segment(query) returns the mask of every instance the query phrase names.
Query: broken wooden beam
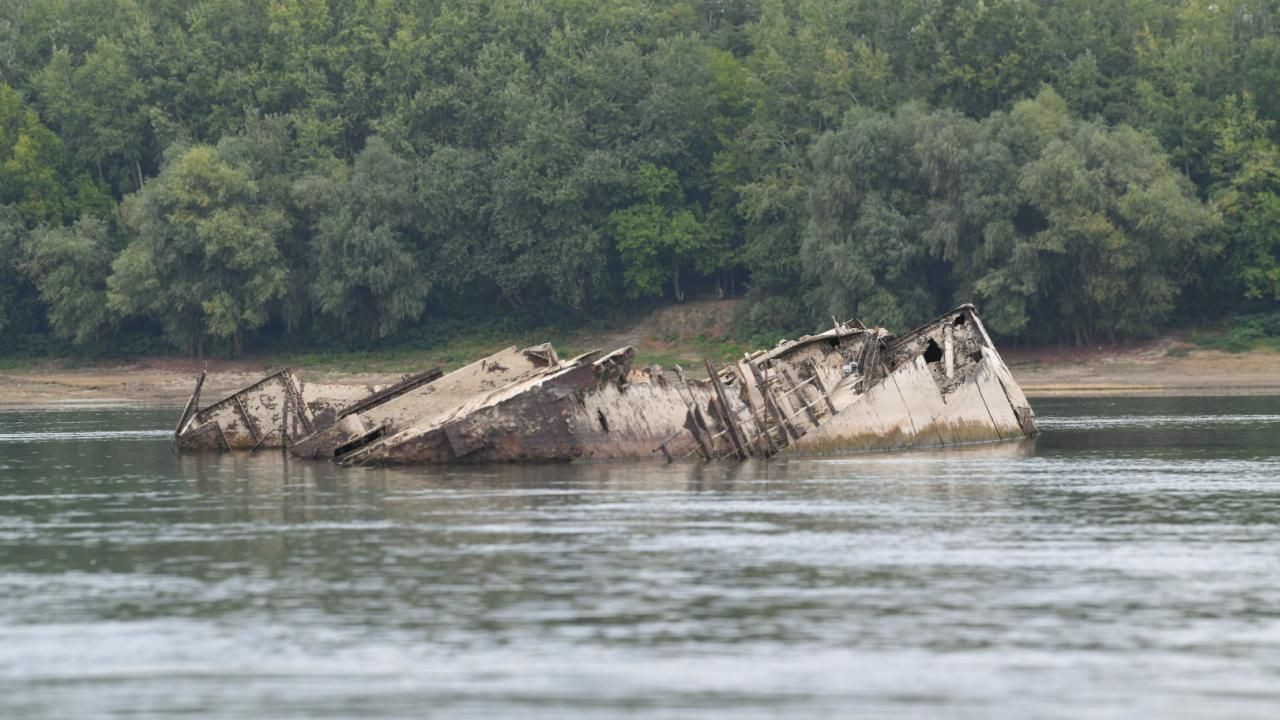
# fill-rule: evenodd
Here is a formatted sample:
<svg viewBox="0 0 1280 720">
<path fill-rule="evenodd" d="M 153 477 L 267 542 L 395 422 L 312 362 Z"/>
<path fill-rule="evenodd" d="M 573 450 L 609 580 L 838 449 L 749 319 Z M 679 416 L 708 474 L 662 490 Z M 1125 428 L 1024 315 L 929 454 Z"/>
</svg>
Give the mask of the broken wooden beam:
<svg viewBox="0 0 1280 720">
<path fill-rule="evenodd" d="M 819 368 L 814 360 L 811 357 L 808 362 L 809 367 L 812 373 L 812 380 L 813 384 L 818 390 L 826 404 L 829 410 L 831 415 L 835 415 L 837 410 L 821 377 Z"/>
<path fill-rule="evenodd" d="M 718 413 L 722 418 L 731 441 L 740 457 L 746 459 L 749 455 L 745 440 L 737 424 L 732 407 L 729 403 L 728 398 L 720 378 L 709 359 L 704 358 L 704 363 L 709 375 L 710 380 L 716 396 Z"/>
<path fill-rule="evenodd" d="M 758 413 L 750 396 L 750 388 L 745 375 L 735 362 L 734 369 L 741 382 L 743 400 L 746 404 L 751 418 L 757 429 L 756 438 L 758 442 L 763 438 L 763 446 L 759 448 L 762 455 L 768 457 L 776 454 L 778 449 L 768 431 L 767 425 L 760 417 L 761 413 Z"/>
<path fill-rule="evenodd" d="M 187 422 L 199 409 L 199 403 L 201 392 L 207 373 L 202 370 L 197 378 L 195 387 L 185 407 L 175 428 L 174 435 L 175 441 L 183 430 Z"/>
<path fill-rule="evenodd" d="M 798 403 L 806 413 L 812 425 L 816 427 L 819 423 L 818 415 L 809 402 L 804 396 L 802 389 L 805 382 L 798 382 L 790 371 L 787 368 L 783 367 L 779 369 L 781 375 L 791 386 L 790 390 L 783 394 L 786 396 L 794 395 L 798 396 Z M 794 402 L 797 398 L 792 397 L 788 399 Z"/>
</svg>

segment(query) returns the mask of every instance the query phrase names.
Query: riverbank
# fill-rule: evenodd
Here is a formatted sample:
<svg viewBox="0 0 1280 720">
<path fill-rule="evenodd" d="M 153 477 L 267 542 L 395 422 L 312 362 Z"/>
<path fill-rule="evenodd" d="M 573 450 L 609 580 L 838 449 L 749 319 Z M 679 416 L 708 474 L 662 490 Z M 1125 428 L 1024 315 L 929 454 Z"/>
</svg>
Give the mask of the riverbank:
<svg viewBox="0 0 1280 720">
<path fill-rule="evenodd" d="M 291 366 L 306 383 L 326 385 L 325 396 L 356 398 L 408 375 L 439 366 L 447 372 L 510 345 L 527 346 L 550 340 L 564 358 L 592 349 L 610 349 L 627 345 L 637 347 L 636 365 L 682 365 L 696 374 L 704 356 L 720 363 L 772 342 L 772 337 L 748 343 L 733 337 L 731 331 L 737 300 L 701 300 L 663 307 L 632 322 L 562 334 L 547 330 L 497 337 L 480 334 L 455 337 L 429 350 L 392 349 L 366 353 L 295 353 L 236 361 L 162 357 L 88 363 L 59 360 L 0 365 L 0 407 L 58 407 L 72 405 L 134 405 L 181 406 L 189 396 L 196 376 L 203 367 L 209 372 L 202 395 L 206 401 L 224 397 L 279 369 Z M 1032 397 L 1112 395 L 1280 395 L 1280 351 L 1269 348 L 1234 354 L 1205 348 L 1174 335 L 1138 344 L 1082 348 L 1071 346 L 1024 347 L 1000 346 L 1001 354 L 1026 393 Z"/>
<path fill-rule="evenodd" d="M 127 364 L 72 368 L 61 367 L 53 363 L 0 371 L 0 408 L 21 408 L 44 409 L 85 406 L 181 406 L 190 396 L 203 363 L 185 360 L 151 359 Z M 239 363 L 211 362 L 201 395 L 206 402 L 225 397 L 257 381 L 274 369 L 262 363 Z M 334 391 L 326 394 L 346 396 L 353 401 L 403 377 L 400 373 L 301 372 L 305 382 L 331 385 Z"/>
<path fill-rule="evenodd" d="M 1163 395 L 1280 395 L 1280 352 L 1264 350 L 1236 353 L 1197 349 L 1171 338 L 1139 346 L 1082 349 L 1069 347 L 1009 348 L 1001 353 L 1029 397 Z M 286 364 L 278 361 L 211 361 L 204 364 L 191 359 L 155 358 L 126 363 L 106 363 L 70 368 L 65 363 L 52 361 L 0 370 L 0 408 L 48 408 L 91 405 L 104 406 L 129 405 L 179 406 L 185 401 L 202 366 L 209 370 L 202 395 L 207 400 L 226 396 Z M 344 357 L 329 365 L 314 361 L 300 365 L 298 372 L 305 382 L 327 385 L 326 396 L 348 395 L 353 399 L 412 373 L 440 363 L 428 353 L 409 354 L 367 362 L 363 372 L 350 369 L 359 362 Z M 640 338 L 626 338 L 640 345 L 642 358 L 683 360 L 669 349 Z"/>
<path fill-rule="evenodd" d="M 1005 349 L 1001 351 L 1013 374 L 1029 397 L 1115 396 L 1157 395 L 1188 396 L 1280 395 L 1280 352 L 1268 349 L 1258 349 L 1240 353 L 1232 353 L 1197 348 L 1175 338 L 1167 338 L 1136 346 L 1080 349 L 1062 347 Z"/>
</svg>

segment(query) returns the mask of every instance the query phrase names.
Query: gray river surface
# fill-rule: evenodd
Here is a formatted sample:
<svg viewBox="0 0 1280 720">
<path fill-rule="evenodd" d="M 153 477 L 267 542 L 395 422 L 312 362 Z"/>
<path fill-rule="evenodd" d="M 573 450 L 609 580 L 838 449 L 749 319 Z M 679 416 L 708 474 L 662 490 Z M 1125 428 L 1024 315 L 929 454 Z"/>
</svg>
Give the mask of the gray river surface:
<svg viewBox="0 0 1280 720">
<path fill-rule="evenodd" d="M 177 456 L 169 448 L 176 410 L 75 409 L 0 413 L 0 718 L 122 717 L 817 718 L 1275 718 L 1280 717 L 1280 397 L 1232 398 L 1042 399 L 1035 401 L 1043 435 L 1026 443 L 736 465 L 597 465 L 368 470 L 289 460 L 277 451 L 237 456 Z"/>
</svg>

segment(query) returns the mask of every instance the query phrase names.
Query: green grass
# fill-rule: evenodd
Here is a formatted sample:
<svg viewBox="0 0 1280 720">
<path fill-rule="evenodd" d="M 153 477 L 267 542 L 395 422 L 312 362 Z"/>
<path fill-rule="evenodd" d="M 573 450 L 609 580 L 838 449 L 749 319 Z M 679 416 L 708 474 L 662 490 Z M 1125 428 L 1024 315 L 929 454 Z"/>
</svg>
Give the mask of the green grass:
<svg viewBox="0 0 1280 720">
<path fill-rule="evenodd" d="M 1188 340 L 1199 347 L 1233 353 L 1241 353 L 1256 349 L 1267 349 L 1280 350 L 1280 312 L 1272 312 L 1238 316 L 1221 328 L 1193 333 Z"/>
<path fill-rule="evenodd" d="M 664 368 L 672 368 L 678 364 L 687 371 L 693 371 L 701 365 L 687 356 L 669 352 L 638 352 L 633 364 L 634 367 L 641 368 L 656 365 Z"/>
</svg>

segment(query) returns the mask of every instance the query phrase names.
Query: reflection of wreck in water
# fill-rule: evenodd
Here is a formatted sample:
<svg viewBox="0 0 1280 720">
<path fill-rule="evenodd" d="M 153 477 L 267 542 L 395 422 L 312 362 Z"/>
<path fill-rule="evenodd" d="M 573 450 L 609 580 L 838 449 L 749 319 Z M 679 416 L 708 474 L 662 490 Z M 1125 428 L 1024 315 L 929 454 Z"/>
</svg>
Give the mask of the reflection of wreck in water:
<svg viewBox="0 0 1280 720">
<path fill-rule="evenodd" d="M 688 378 L 682 369 L 633 368 L 634 349 L 628 347 L 561 360 L 550 345 L 504 350 L 448 374 L 429 370 L 338 410 L 305 399 L 302 383 L 285 370 L 202 410 L 198 409 L 200 381 L 179 423 L 175 439 L 180 450 L 287 448 L 295 455 L 354 464 L 416 464 L 654 458 L 706 460 L 950 445 L 1016 439 L 1035 435 L 1034 412 L 992 344 L 972 306 L 964 305 L 901 337 L 850 323 L 749 355 L 718 370 L 706 361 L 707 380 Z"/>
</svg>

